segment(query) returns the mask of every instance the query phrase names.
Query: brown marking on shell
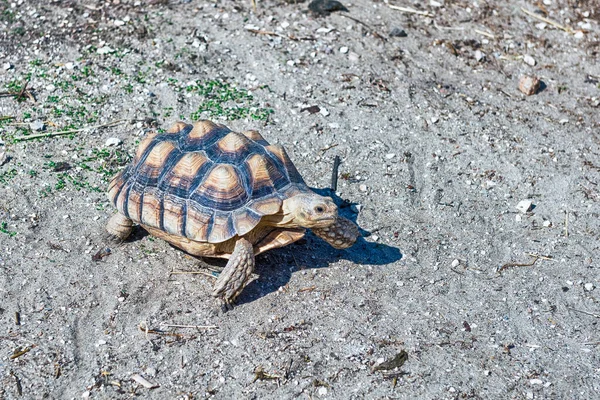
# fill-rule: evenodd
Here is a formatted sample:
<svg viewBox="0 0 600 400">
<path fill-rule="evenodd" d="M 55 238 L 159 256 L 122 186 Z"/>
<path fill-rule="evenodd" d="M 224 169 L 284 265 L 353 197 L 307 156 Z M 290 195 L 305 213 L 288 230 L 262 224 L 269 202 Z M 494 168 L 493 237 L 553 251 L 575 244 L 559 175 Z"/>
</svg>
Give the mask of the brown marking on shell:
<svg viewBox="0 0 600 400">
<path fill-rule="evenodd" d="M 164 161 L 172 151 L 176 149 L 176 145 L 172 142 L 168 141 L 162 141 L 155 145 L 147 156 L 143 164 L 139 168 L 139 173 L 149 178 L 158 178 L 162 170 L 164 163 Z"/>
<path fill-rule="evenodd" d="M 273 187 L 271 176 L 275 171 L 276 166 L 266 160 L 269 160 L 265 156 L 258 154 L 253 154 L 246 162 L 248 171 L 251 175 L 251 185 L 253 189 L 258 192 L 263 188 L 268 186 Z"/>
<path fill-rule="evenodd" d="M 155 227 L 160 228 L 161 211 L 162 205 L 161 197 L 161 192 L 155 188 L 149 187 L 144 190 L 142 210 L 142 213 L 140 222 L 146 225 Z"/>
<path fill-rule="evenodd" d="M 185 236 L 190 239 L 203 242 L 207 241 L 208 231 L 213 215 L 213 211 L 204 209 L 192 202 L 188 201 L 186 219 Z"/>
<path fill-rule="evenodd" d="M 182 231 L 184 216 L 183 211 L 186 201 L 176 196 L 165 194 L 163 201 L 163 227 L 166 232 L 177 235 L 181 235 Z"/>
<path fill-rule="evenodd" d="M 282 163 L 287 170 L 290 181 L 295 182 L 299 182 L 303 183 L 303 180 L 300 175 L 298 171 L 284 149 L 281 145 L 268 145 L 264 147 L 278 158 Z"/>
<path fill-rule="evenodd" d="M 219 125 L 207 120 L 200 120 L 194 124 L 192 129 L 189 134 L 189 139 L 200 139 L 210 132 L 216 128 L 223 127 L 222 125 Z"/>
<path fill-rule="evenodd" d="M 282 200 L 275 196 L 271 197 L 258 199 L 251 203 L 248 207 L 262 215 L 272 215 L 277 213 L 281 210 Z"/>
<path fill-rule="evenodd" d="M 132 162 L 132 165 L 136 165 L 139 161 L 146 150 L 158 133 L 155 131 L 153 131 L 147 134 L 147 135 L 142 141 L 138 147 L 134 158 Z"/>
<path fill-rule="evenodd" d="M 184 188 L 188 191 L 199 169 L 209 160 L 203 153 L 192 152 L 185 154 L 165 177 L 164 179 L 168 181 L 170 186 Z"/>
<path fill-rule="evenodd" d="M 266 141 L 258 131 L 254 130 L 249 130 L 251 131 L 248 131 L 240 132 L 249 139 L 254 141 L 257 142 L 265 142 L 266 144 Z"/>
<path fill-rule="evenodd" d="M 224 202 L 232 202 L 245 196 L 247 193 L 234 167 L 229 164 L 219 164 L 214 167 L 207 175 L 203 182 L 195 191 L 198 196 L 208 199 L 209 201 Z"/>
<path fill-rule="evenodd" d="M 114 204 L 118 211 L 124 214 L 128 214 L 126 209 L 124 209 L 125 201 L 127 200 L 128 190 L 129 186 L 130 188 L 131 183 L 125 182 L 121 185 L 117 186 L 115 186 L 115 189 L 120 189 L 120 192 L 114 193 L 115 197 L 118 193 L 118 197 L 113 200 Z"/>
<path fill-rule="evenodd" d="M 260 215 L 247 211 L 244 207 L 244 209 L 233 214 L 232 215 L 233 226 L 238 236 L 242 236 L 246 234 L 256 227 L 256 226 L 260 221 Z"/>
<path fill-rule="evenodd" d="M 165 132 L 168 133 L 172 134 L 174 133 L 178 133 L 182 130 L 186 128 L 189 125 L 181 121 L 178 121 L 175 123 Z"/>
<path fill-rule="evenodd" d="M 230 132 L 217 143 L 218 148 L 223 152 L 228 153 L 238 153 L 246 151 L 247 148 L 250 142 L 245 136 L 239 133 L 235 132 Z"/>
<path fill-rule="evenodd" d="M 229 239 L 235 235 L 235 232 L 232 232 L 233 228 L 231 222 L 231 218 L 229 213 L 224 215 L 216 213 L 213 218 L 213 222 L 208 238 L 208 243 L 219 243 Z"/>
<path fill-rule="evenodd" d="M 125 199 L 124 198 L 128 193 L 127 208 L 126 213 L 129 217 L 131 219 L 136 222 L 139 222 L 141 219 L 140 211 L 141 193 L 137 191 L 135 186 L 132 187 L 131 190 L 127 190 L 127 186 L 132 185 L 131 181 L 126 187 L 124 187 L 119 198 L 119 202 L 121 202 L 121 198 Z M 123 203 L 121 203 L 121 207 L 123 207 Z"/>
<path fill-rule="evenodd" d="M 119 192 L 119 191 L 124 184 L 125 183 L 123 179 L 123 171 L 121 171 L 114 176 L 109 184 L 108 191 L 108 195 L 109 201 L 115 205 L 116 205 L 116 197 Z"/>
</svg>

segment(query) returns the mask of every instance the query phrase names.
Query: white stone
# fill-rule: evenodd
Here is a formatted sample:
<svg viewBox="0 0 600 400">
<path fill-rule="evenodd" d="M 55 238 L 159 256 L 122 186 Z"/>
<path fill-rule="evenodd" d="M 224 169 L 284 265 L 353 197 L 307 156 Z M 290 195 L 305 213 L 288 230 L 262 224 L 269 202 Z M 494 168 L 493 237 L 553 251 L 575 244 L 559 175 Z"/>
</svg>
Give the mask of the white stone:
<svg viewBox="0 0 600 400">
<path fill-rule="evenodd" d="M 323 387 L 320 387 L 318 390 L 319 397 L 320 396 L 325 396 L 328 392 L 327 388 Z"/>
<path fill-rule="evenodd" d="M 389 160 L 394 158 L 395 156 L 395 154 L 393 153 L 389 153 L 385 155 L 385 158 Z"/>
<path fill-rule="evenodd" d="M 4 63 L 3 65 L 3 69 L 6 70 L 10 70 L 12 67 L 13 66 L 9 63 Z"/>
<path fill-rule="evenodd" d="M 552 222 L 547 220 L 546 219 L 543 223 L 543 226 L 546 227 L 550 227 L 552 226 Z"/>
<path fill-rule="evenodd" d="M 366 192 L 367 190 L 368 189 L 366 184 L 360 184 L 359 186 L 359 190 L 363 192 Z"/>
<path fill-rule="evenodd" d="M 595 287 L 594 287 L 593 283 L 586 283 L 584 286 L 584 287 L 586 291 L 590 291 L 590 292 L 594 290 Z"/>
<path fill-rule="evenodd" d="M 122 143 L 121 139 L 114 137 L 113 137 L 106 140 L 105 145 L 106 147 L 115 146 L 122 144 Z"/>
<path fill-rule="evenodd" d="M 530 382 L 531 385 L 539 385 L 543 384 L 543 381 L 540 379 L 531 379 Z"/>
<path fill-rule="evenodd" d="M 121 26 L 125 25 L 125 21 L 121 20 L 115 20 L 114 23 L 115 26 Z"/>
<path fill-rule="evenodd" d="M 111 47 L 107 46 L 103 46 L 103 47 L 97 49 L 96 51 L 97 53 L 102 55 L 104 54 L 108 54 L 114 52 L 114 51 Z"/>
<path fill-rule="evenodd" d="M 584 32 L 582 31 L 578 31 L 574 34 L 574 38 L 579 39 L 585 38 L 584 37 Z"/>
<path fill-rule="evenodd" d="M 458 266 L 459 266 L 460 262 L 458 259 L 456 259 L 452 261 L 451 266 L 454 268 Z"/>
<path fill-rule="evenodd" d="M 526 199 L 521 201 L 515 207 L 519 212 L 523 213 L 527 213 L 531 208 L 533 204 L 532 200 L 530 199 Z"/>
<path fill-rule="evenodd" d="M 431 122 L 434 124 L 438 122 L 439 120 L 439 118 L 435 116 L 431 118 Z"/>
<path fill-rule="evenodd" d="M 523 61 L 527 64 L 531 66 L 535 66 L 536 65 L 536 61 L 535 60 L 532 56 L 528 55 L 524 55 L 523 57 Z"/>
<path fill-rule="evenodd" d="M 50 84 L 45 87 L 45 89 L 49 92 L 53 92 L 57 89 L 56 88 L 53 84 Z"/>
<path fill-rule="evenodd" d="M 42 120 L 35 120 L 28 125 L 30 125 L 30 129 L 34 131 L 41 131 L 43 130 L 45 126 Z"/>
<path fill-rule="evenodd" d="M 320 111 L 319 111 L 323 116 L 327 116 L 330 115 L 329 111 L 325 108 L 324 107 L 320 107 Z"/>
<path fill-rule="evenodd" d="M 474 54 L 475 59 L 479 62 L 481 61 L 485 58 L 486 54 L 479 50 L 476 50 Z"/>
<path fill-rule="evenodd" d="M 344 54 L 348 53 L 349 49 L 348 47 L 344 46 L 339 49 L 340 53 Z"/>
</svg>

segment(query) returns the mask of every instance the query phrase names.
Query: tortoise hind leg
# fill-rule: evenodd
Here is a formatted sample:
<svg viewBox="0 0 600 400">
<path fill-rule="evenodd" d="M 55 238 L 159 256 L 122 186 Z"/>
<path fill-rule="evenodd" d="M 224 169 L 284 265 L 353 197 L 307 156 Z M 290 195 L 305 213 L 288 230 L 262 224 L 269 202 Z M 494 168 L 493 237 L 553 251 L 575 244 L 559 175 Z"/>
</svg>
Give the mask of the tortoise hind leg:
<svg viewBox="0 0 600 400">
<path fill-rule="evenodd" d="M 133 229 L 133 221 L 122 214 L 121 213 L 117 213 L 110 218 L 106 226 L 106 229 L 110 235 L 116 238 L 121 241 L 125 240 L 131 233 Z"/>
<path fill-rule="evenodd" d="M 230 306 L 248 283 L 254 268 L 255 262 L 255 258 L 252 244 L 244 238 L 240 238 L 236 243 L 233 253 L 229 259 L 228 263 L 220 274 L 215 284 L 212 295 L 222 299 L 226 306 Z"/>
</svg>

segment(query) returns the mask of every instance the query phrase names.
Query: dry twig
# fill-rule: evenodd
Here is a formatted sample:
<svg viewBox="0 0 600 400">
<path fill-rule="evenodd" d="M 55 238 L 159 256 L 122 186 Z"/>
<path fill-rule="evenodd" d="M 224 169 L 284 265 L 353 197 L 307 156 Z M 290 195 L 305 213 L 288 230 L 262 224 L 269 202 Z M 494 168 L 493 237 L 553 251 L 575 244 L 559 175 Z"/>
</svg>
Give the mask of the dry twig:
<svg viewBox="0 0 600 400">
<path fill-rule="evenodd" d="M 404 7 L 389 5 L 390 9 L 397 10 L 402 12 L 420 15 L 431 17 L 435 16 L 426 11 L 421 11 L 406 7 Z"/>
<path fill-rule="evenodd" d="M 131 120 L 126 120 L 117 120 L 104 124 L 87 127 L 76 129 L 54 132 L 32 135 L 27 135 L 19 136 L 14 138 L 15 141 L 25 141 L 40 138 L 59 136 L 69 134 L 76 133 L 88 130 L 91 130 L 119 125 Z"/>
<path fill-rule="evenodd" d="M 544 17 L 536 15 L 536 14 L 529 11 L 524 8 L 520 9 L 526 14 L 534 18 L 547 23 L 556 27 L 568 33 L 573 33 L 573 31 L 570 27 L 566 27 L 554 21 Z"/>
</svg>

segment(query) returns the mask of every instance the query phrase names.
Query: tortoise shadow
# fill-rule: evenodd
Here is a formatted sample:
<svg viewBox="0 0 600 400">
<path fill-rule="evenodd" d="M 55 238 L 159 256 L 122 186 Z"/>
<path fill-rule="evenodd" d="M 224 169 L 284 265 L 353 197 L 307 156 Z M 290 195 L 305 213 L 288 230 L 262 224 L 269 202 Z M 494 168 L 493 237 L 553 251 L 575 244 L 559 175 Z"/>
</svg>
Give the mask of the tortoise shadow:
<svg viewBox="0 0 600 400">
<path fill-rule="evenodd" d="M 284 248 L 276 249 L 258 256 L 256 262 L 256 272 L 261 276 L 246 287 L 238 299 L 237 304 L 239 305 L 251 302 L 279 289 L 289 282 L 293 273 L 307 269 L 326 268 L 331 264 L 342 259 L 350 261 L 355 264 L 384 265 L 401 260 L 403 256 L 399 248 L 380 243 L 368 242 L 363 238 L 371 235 L 371 233 L 359 227 L 361 236 L 352 247 L 342 250 L 336 249 L 309 232 L 304 239 Z M 331 197 L 338 206 L 339 214 L 351 220 L 356 224 L 358 214 L 352 211 L 352 203 L 342 199 L 330 189 L 312 189 L 319 194 Z"/>
</svg>

